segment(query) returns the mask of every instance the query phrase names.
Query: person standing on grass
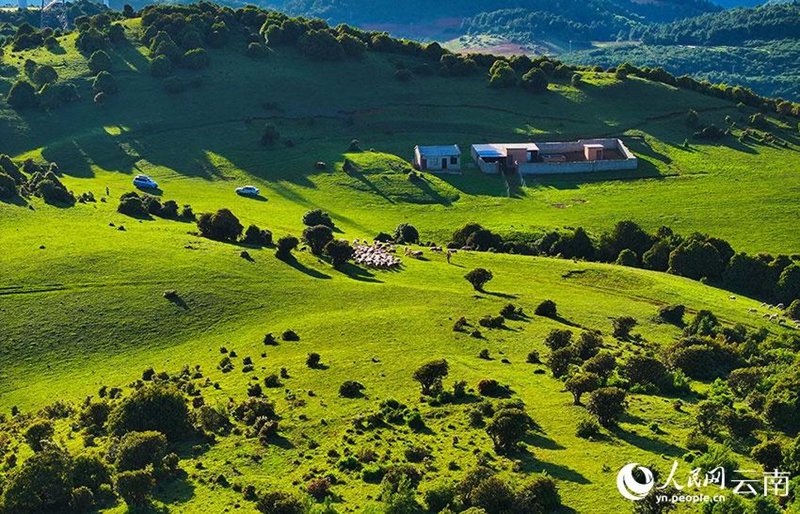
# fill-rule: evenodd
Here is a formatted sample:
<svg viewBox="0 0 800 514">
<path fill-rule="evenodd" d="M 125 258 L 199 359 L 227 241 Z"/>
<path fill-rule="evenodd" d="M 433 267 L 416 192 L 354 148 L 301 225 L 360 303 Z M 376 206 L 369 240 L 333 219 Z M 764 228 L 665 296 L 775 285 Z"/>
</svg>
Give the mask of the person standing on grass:
<svg viewBox="0 0 800 514">
<path fill-rule="evenodd" d="M 451 261 L 452 252 L 449 248 L 446 253 L 446 260 L 449 265 Z"/>
</svg>

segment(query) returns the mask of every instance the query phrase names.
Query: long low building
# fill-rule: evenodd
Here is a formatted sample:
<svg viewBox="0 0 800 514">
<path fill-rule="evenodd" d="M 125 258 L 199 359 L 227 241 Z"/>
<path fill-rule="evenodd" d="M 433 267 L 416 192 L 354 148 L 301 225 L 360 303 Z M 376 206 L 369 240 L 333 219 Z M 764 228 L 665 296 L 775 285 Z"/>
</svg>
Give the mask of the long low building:
<svg viewBox="0 0 800 514">
<path fill-rule="evenodd" d="M 471 148 L 471 154 L 478 167 L 485 173 L 519 173 L 523 175 L 581 173 L 621 170 L 630 170 L 638 168 L 638 159 L 618 138 L 604 138 L 602 139 L 587 139 L 570 142 L 508 143 L 474 144 Z"/>
<path fill-rule="evenodd" d="M 413 164 L 416 169 L 424 171 L 436 171 L 440 172 L 453 171 L 460 171 L 461 167 L 461 151 L 458 145 L 453 144 L 451 145 L 427 146 L 416 146 L 414 149 L 414 157 Z"/>
</svg>

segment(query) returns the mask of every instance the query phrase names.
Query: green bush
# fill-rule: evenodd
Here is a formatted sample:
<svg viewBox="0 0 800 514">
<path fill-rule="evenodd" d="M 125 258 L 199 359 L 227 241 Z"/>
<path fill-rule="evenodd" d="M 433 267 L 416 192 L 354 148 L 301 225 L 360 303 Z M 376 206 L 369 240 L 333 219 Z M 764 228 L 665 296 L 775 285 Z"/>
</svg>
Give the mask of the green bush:
<svg viewBox="0 0 800 514">
<path fill-rule="evenodd" d="M 36 90 L 29 82 L 22 80 L 18 80 L 11 87 L 7 95 L 6 100 L 11 107 L 15 109 L 25 109 L 37 106 Z"/>
<path fill-rule="evenodd" d="M 145 386 L 135 391 L 128 397 L 122 400 L 111 412 L 108 422 L 109 431 L 115 435 L 122 436 L 126 433 L 131 432 L 157 431 L 163 433 L 171 441 L 185 440 L 193 435 L 189 421 L 189 412 L 184 398 L 174 387 L 154 384 Z"/>
<path fill-rule="evenodd" d="M 621 416 L 625 413 L 626 407 L 626 392 L 616 387 L 603 387 L 592 392 L 587 403 L 587 411 L 596 417 L 600 424 L 607 427 L 614 425 Z"/>
<path fill-rule="evenodd" d="M 303 232 L 302 236 L 304 241 L 308 246 L 311 252 L 315 255 L 320 255 L 323 253 L 323 249 L 333 240 L 333 234 L 330 227 L 323 225 L 317 225 L 315 226 L 307 227 Z"/>
<path fill-rule="evenodd" d="M 195 48 L 190 50 L 189 50 L 183 54 L 180 60 L 180 65 L 185 68 L 195 70 L 203 69 L 209 66 L 210 62 L 210 58 L 207 51 L 202 48 Z"/>
<path fill-rule="evenodd" d="M 256 507 L 259 512 L 263 514 L 304 514 L 306 511 L 304 506 L 300 499 L 290 493 L 274 491 L 266 493 L 259 497 L 256 503 Z"/>
<path fill-rule="evenodd" d="M 600 433 L 600 426 L 595 420 L 591 418 L 585 417 L 578 421 L 576 428 L 576 436 L 584 439 L 588 439 L 597 437 Z"/>
<path fill-rule="evenodd" d="M 115 79 L 113 75 L 107 71 L 103 71 L 98 73 L 93 82 L 92 87 L 95 93 L 104 93 L 108 95 L 114 94 L 119 90 Z"/>
<path fill-rule="evenodd" d="M 32 76 L 34 83 L 40 87 L 46 84 L 50 84 L 55 83 L 58 79 L 58 75 L 56 71 L 52 66 L 48 65 L 43 65 L 37 67 Z"/>
<path fill-rule="evenodd" d="M 242 232 L 243 227 L 236 216 L 228 209 L 223 208 L 214 213 L 205 213 L 201 214 L 196 223 L 201 235 L 213 240 L 227 242 L 234 242 L 238 239 Z"/>
<path fill-rule="evenodd" d="M 2 498 L 2 505 L 7 513 L 52 512 L 67 511 L 71 498 L 72 487 L 70 474 L 71 460 L 68 454 L 60 450 L 50 449 L 36 453 L 25 461 L 19 468 L 9 473 L 5 482 Z"/>
<path fill-rule="evenodd" d="M 150 470 L 121 471 L 117 476 L 117 490 L 121 498 L 131 507 L 137 507 L 145 505 L 148 501 L 155 486 L 155 480 Z"/>
<path fill-rule="evenodd" d="M 159 467 L 166 453 L 167 445 L 167 440 L 163 433 L 152 431 L 144 432 L 127 432 L 112 449 L 112 453 L 115 457 L 115 463 L 118 470 L 125 471 L 140 469 L 144 469 L 148 466 Z"/>
<path fill-rule="evenodd" d="M 165 55 L 157 55 L 150 61 L 149 68 L 150 74 L 154 77 L 160 78 L 170 76 L 173 71 L 173 65 L 169 58 Z"/>
<path fill-rule="evenodd" d="M 536 307 L 534 312 L 536 315 L 546 317 L 553 319 L 558 316 L 557 311 L 557 306 L 555 302 L 551 300 L 545 300 Z"/>
<path fill-rule="evenodd" d="M 102 50 L 98 50 L 92 53 L 88 61 L 88 66 L 91 73 L 96 75 L 103 71 L 109 72 L 112 67 L 112 61 L 108 54 Z"/>
<path fill-rule="evenodd" d="M 485 284 L 492 280 L 493 276 L 492 272 L 486 269 L 482 268 L 476 268 L 467 273 L 464 277 L 473 287 L 477 291 L 483 291 Z"/>
<path fill-rule="evenodd" d="M 542 474 L 534 477 L 525 482 L 517 492 L 515 496 L 515 505 L 517 512 L 526 513 L 548 513 L 558 511 L 561 507 L 561 500 L 555 480 L 546 474 Z"/>
</svg>

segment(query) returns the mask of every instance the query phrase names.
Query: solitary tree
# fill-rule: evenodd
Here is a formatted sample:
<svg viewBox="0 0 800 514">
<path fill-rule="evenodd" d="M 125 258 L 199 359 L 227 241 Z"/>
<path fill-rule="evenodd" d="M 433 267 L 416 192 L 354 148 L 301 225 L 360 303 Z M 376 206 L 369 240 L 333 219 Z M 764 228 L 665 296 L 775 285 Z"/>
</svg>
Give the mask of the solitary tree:
<svg viewBox="0 0 800 514">
<path fill-rule="evenodd" d="M 621 416 L 625 413 L 626 407 L 626 392 L 620 388 L 614 387 L 604 387 L 596 390 L 591 393 L 587 405 L 587 409 L 589 413 L 595 416 L 600 424 L 607 427 L 614 425 Z"/>
<path fill-rule="evenodd" d="M 399 224 L 394 232 L 394 239 L 396 243 L 403 244 L 414 244 L 419 242 L 419 232 L 414 226 L 407 223 Z"/>
<path fill-rule="evenodd" d="M 565 383 L 565 389 L 574 395 L 574 405 L 580 405 L 581 396 L 585 393 L 588 393 L 595 390 L 600 387 L 600 379 L 598 375 L 588 372 L 580 372 L 570 377 Z"/>
<path fill-rule="evenodd" d="M 278 239 L 277 243 L 277 247 L 276 256 L 281 259 L 286 259 L 291 255 L 291 251 L 295 249 L 298 246 L 299 242 L 297 238 L 293 236 L 288 235 Z"/>
<path fill-rule="evenodd" d="M 412 375 L 415 380 L 420 383 L 423 395 L 434 395 L 442 390 L 442 381 L 449 373 L 449 364 L 445 359 L 441 359 L 428 362 L 419 367 Z"/>
<path fill-rule="evenodd" d="M 333 234 L 330 227 L 323 225 L 317 225 L 315 226 L 306 228 L 303 232 L 303 239 L 310 249 L 313 254 L 317 255 L 321 255 L 327 244 L 333 241 Z"/>
<path fill-rule="evenodd" d="M 349 260 L 354 256 L 354 249 L 347 240 L 332 240 L 325 246 L 324 251 L 326 255 L 330 258 L 332 266 L 337 269 L 344 265 Z"/>
<path fill-rule="evenodd" d="M 523 409 L 513 408 L 506 408 L 497 411 L 487 426 L 486 430 L 488 435 L 492 438 L 496 452 L 501 453 L 506 453 L 514 449 L 518 443 L 532 426 L 533 422 L 529 415 Z"/>
<path fill-rule="evenodd" d="M 479 291 L 483 291 L 484 285 L 491 280 L 493 276 L 492 272 L 486 269 L 482 268 L 476 268 L 471 271 L 465 275 L 465 279 L 472 284 L 475 290 Z"/>
</svg>

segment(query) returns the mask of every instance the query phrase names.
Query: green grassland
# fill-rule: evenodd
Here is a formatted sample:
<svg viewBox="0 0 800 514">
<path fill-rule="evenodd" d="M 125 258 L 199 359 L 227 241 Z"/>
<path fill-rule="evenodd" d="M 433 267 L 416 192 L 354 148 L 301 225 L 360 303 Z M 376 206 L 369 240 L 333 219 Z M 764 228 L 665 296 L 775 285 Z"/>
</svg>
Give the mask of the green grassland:
<svg viewBox="0 0 800 514">
<path fill-rule="evenodd" d="M 345 239 L 371 237 L 402 222 L 414 223 L 425 240 L 444 242 L 455 228 L 474 220 L 501 233 L 580 225 L 597 234 L 624 218 L 650 229 L 666 224 L 680 232 L 703 231 L 728 240 L 739 250 L 800 253 L 795 229 L 800 212 L 800 142 L 788 121 L 772 120 L 773 129 L 789 146 L 743 143 L 733 138 L 684 148 L 686 111 L 696 108 L 705 124 L 744 116 L 731 103 L 637 79 L 619 81 L 606 74 L 587 74 L 581 89 L 557 83 L 545 95 L 487 88 L 482 78 L 417 77 L 408 84 L 394 80 L 392 59 L 414 59 L 368 54 L 363 62 L 315 63 L 283 48 L 262 61 L 249 60 L 238 45 L 211 51 L 212 66 L 201 72 L 202 86 L 171 96 L 147 72 L 146 50 L 133 44 L 114 52 L 114 72 L 121 90 L 102 105 L 92 104 L 85 60 L 75 50 L 73 36 L 60 38 L 63 54 L 39 50 L 5 55 L 2 62 L 20 67 L 24 58 L 52 64 L 62 78 L 80 82 L 84 101 L 50 112 L 16 112 L 0 106 L 0 153 L 58 162 L 66 185 L 77 193 L 88 191 L 108 201 L 61 208 L 31 200 L 32 208 L 0 203 L 0 409 L 35 410 L 58 399 L 78 402 L 104 385 L 123 386 L 140 377 L 147 365 L 172 372 L 194 364 L 222 388 L 202 390 L 208 404 L 244 399 L 248 382 L 287 367 L 290 378 L 266 395 L 277 403 L 285 445 L 264 447 L 251 438 L 223 437 L 202 456 L 183 455 L 188 479 L 158 491 L 156 504 L 172 512 L 222 512 L 240 502 L 239 512 L 256 512 L 238 493 L 212 483 L 221 471 L 237 483 L 295 489 L 330 466 L 328 450 L 370 446 L 386 459 L 402 461 L 402 449 L 416 443 L 431 447 L 434 459 L 425 479 L 459 477 L 493 446 L 483 430 L 468 427 L 468 404 L 433 408 L 421 402 L 411 372 L 429 359 L 446 357 L 452 368 L 447 383 L 494 378 L 509 385 L 541 428 L 530 437 L 520 463 L 498 456 L 493 464 L 507 476 L 544 471 L 557 478 L 565 506 L 575 512 L 614 513 L 630 509 L 614 488 L 615 471 L 630 461 L 665 467 L 685 453 L 684 440 L 694 423 L 692 396 L 683 412 L 673 409 L 673 398 L 635 394 L 621 426 L 593 443 L 575 437 L 575 425 L 586 413 L 556 379 L 524 360 L 532 349 L 547 354 L 543 339 L 553 327 L 602 330 L 608 349 L 627 353 L 637 348 L 611 338 L 611 317 L 633 315 L 647 347 L 671 343 L 681 330 L 654 320 L 658 306 L 683 302 L 692 312 L 709 308 L 725 323 L 786 332 L 763 320 L 756 301 L 675 276 L 617 266 L 543 258 L 459 252 L 448 265 L 442 255 L 427 253 L 422 261 L 406 258 L 400 271 L 380 272 L 351 267 L 338 271 L 304 251 L 293 264 L 277 260 L 272 249 L 247 249 L 254 261 L 240 258 L 242 247 L 198 238 L 193 224 L 163 220 L 136 220 L 116 213 L 117 199 L 138 172 L 158 180 L 163 198 L 191 204 L 196 213 L 228 207 L 246 224 L 256 223 L 278 235 L 301 232 L 301 214 L 314 207 L 330 212 Z M 470 143 L 533 138 L 552 139 L 621 135 L 642 160 L 636 173 L 528 179 L 522 188 L 469 168 L 461 175 L 426 176 L 421 184 L 406 180 L 412 145 L 458 142 L 465 151 Z M 473 323 L 511 301 L 530 312 L 547 298 L 557 301 L 561 321 L 532 316 L 477 339 L 452 331 L 453 321 L 464 315 Z M 373 411 L 389 397 L 421 410 L 431 431 L 416 435 L 403 428 L 357 434 L 351 429 L 353 416 Z M 340 473 L 346 480 L 333 488 L 344 512 L 360 512 L 378 496 L 379 487 Z M 484 294 L 473 291 L 462 275 L 480 265 L 496 275 Z M 366 399 L 339 399 L 338 385 L 351 378 L 366 384 Z M 258 142 L 267 121 L 294 144 L 263 147 Z M 264 347 L 264 333 L 294 329 L 302 340 Z M 238 352 L 234 372 L 224 374 L 217 369 L 221 345 Z M 232 189 L 247 182 L 261 187 L 263 199 L 238 198 Z M 72 450 L 82 445 L 62 423 L 57 437 Z M 306 369 L 307 353 L 319 352 L 327 369 Z M 165 290 L 176 290 L 185 304 L 179 306 L 161 297 Z M 254 358 L 255 372 L 241 373 L 241 356 Z M 361 169 L 346 175 L 340 169 L 346 156 Z M 365 151 L 345 154 L 353 137 Z M 492 361 L 477 358 L 482 348 L 489 348 Z M 316 161 L 328 162 L 327 170 L 315 170 Z M 135 20 L 126 22 L 131 33 L 139 29 Z M 0 93 L 11 83 L 0 78 Z"/>
</svg>

